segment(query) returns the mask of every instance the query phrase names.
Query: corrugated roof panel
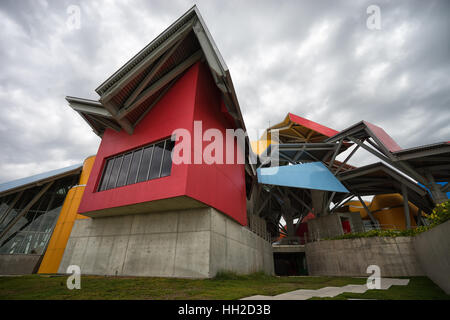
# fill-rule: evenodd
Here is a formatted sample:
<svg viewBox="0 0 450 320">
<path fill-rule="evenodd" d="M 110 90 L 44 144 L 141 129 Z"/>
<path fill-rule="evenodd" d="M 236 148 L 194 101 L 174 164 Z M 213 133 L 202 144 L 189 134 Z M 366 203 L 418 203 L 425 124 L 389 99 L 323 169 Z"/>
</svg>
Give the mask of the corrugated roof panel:
<svg viewBox="0 0 450 320">
<path fill-rule="evenodd" d="M 138 119 L 140 118 L 143 113 L 147 111 L 147 109 L 159 96 L 162 91 L 166 87 L 163 87 L 163 88 L 159 90 L 154 94 L 148 98 L 125 117 L 131 122 L 129 123 L 135 124 Z"/>
</svg>

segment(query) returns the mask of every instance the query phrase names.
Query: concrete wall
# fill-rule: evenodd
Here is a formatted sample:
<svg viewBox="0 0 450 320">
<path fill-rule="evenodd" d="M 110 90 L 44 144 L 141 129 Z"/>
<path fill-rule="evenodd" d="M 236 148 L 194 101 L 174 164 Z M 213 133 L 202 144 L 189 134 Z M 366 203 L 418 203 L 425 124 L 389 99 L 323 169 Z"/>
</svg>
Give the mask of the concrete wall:
<svg viewBox="0 0 450 320">
<path fill-rule="evenodd" d="M 201 278 L 213 277 L 219 270 L 228 270 L 243 273 L 262 271 L 273 275 L 273 258 L 271 245 L 267 242 L 233 220 L 212 208 L 203 208 L 181 211 L 173 211 L 81 220 L 75 221 L 58 273 L 65 273 L 68 266 L 73 264 L 81 267 L 82 274 L 174 277 Z"/>
<path fill-rule="evenodd" d="M 414 238 L 410 237 L 399 237 L 395 238 L 385 237 L 373 237 L 369 238 L 334 240 L 330 240 L 308 243 L 306 246 L 306 257 L 309 275 L 350 276 L 369 276 L 366 272 L 367 267 L 372 264 L 380 266 L 381 271 L 381 275 L 385 277 L 408 276 L 420 276 L 425 274 L 416 256 L 416 251 L 414 247 Z"/>
<path fill-rule="evenodd" d="M 0 275 L 16 275 L 29 274 L 36 273 L 38 268 L 41 261 L 42 255 L 34 254 L 0 254 Z"/>
<path fill-rule="evenodd" d="M 358 212 L 346 212 L 342 213 L 337 213 L 319 217 L 307 221 L 308 227 L 308 239 L 313 241 L 322 239 L 327 238 L 331 238 L 345 234 L 344 233 L 341 221 L 341 217 L 348 219 L 351 227 L 352 232 L 360 232 L 364 231 L 363 224 L 362 220 Z"/>
<path fill-rule="evenodd" d="M 425 273 L 430 279 L 438 285 L 448 294 L 450 294 L 450 220 L 414 237 L 414 243 L 418 258 Z"/>
</svg>

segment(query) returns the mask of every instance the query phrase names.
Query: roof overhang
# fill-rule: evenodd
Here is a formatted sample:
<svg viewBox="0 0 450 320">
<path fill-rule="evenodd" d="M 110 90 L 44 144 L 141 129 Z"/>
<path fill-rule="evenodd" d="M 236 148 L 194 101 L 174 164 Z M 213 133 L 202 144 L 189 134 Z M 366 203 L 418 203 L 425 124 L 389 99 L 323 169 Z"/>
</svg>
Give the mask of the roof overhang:
<svg viewBox="0 0 450 320">
<path fill-rule="evenodd" d="M 422 188 L 415 182 L 395 170 L 380 162 L 369 165 L 352 170 L 340 173 L 337 176 L 339 180 L 343 183 L 352 194 L 360 196 L 364 196 L 381 194 L 402 193 L 402 184 L 406 187 L 409 201 L 426 212 L 430 212 L 434 206 L 433 202 L 426 189 Z"/>
<path fill-rule="evenodd" d="M 270 139 L 272 131 L 278 131 L 280 143 L 285 142 L 293 143 L 310 142 L 320 143 L 334 135 L 338 134 L 338 131 L 302 117 L 290 113 L 289 112 L 283 121 L 268 128 L 265 134 Z"/>
<path fill-rule="evenodd" d="M 343 130 L 337 134 L 324 141 L 327 142 L 336 142 L 342 139 L 347 140 L 345 141 L 355 142 L 355 138 L 359 142 L 367 141 L 377 150 L 382 154 L 387 157 L 393 159 L 392 152 L 400 151 L 401 147 L 395 142 L 393 138 L 388 135 L 382 128 L 370 123 L 366 121 L 361 121 Z"/>
<path fill-rule="evenodd" d="M 89 100 L 71 97 L 66 98 L 72 108 L 78 112 L 89 124 L 98 135 L 102 134 L 107 127 L 115 130 L 122 129 L 131 135 L 135 127 L 167 91 L 174 82 L 191 66 L 197 62 L 202 60 L 206 61 L 216 84 L 222 94 L 223 100 L 228 112 L 233 119 L 237 128 L 245 129 L 244 123 L 230 73 L 196 6 L 194 6 L 178 19 L 168 28 L 98 87 L 96 91 L 100 96 L 99 101 Z"/>
<path fill-rule="evenodd" d="M 77 175 L 81 173 L 83 165 L 81 164 L 77 164 L 69 167 L 58 169 L 35 175 L 28 177 L 19 179 L 1 184 L 0 187 L 0 197 L 1 197 L 18 192 L 37 186 L 40 186 L 52 181 L 53 181 L 69 176 L 73 175 Z"/>
<path fill-rule="evenodd" d="M 450 182 L 450 142 L 442 142 L 433 144 L 416 147 L 395 152 L 396 161 L 404 162 L 418 173 L 423 176 L 431 175 L 436 182 Z"/>
</svg>

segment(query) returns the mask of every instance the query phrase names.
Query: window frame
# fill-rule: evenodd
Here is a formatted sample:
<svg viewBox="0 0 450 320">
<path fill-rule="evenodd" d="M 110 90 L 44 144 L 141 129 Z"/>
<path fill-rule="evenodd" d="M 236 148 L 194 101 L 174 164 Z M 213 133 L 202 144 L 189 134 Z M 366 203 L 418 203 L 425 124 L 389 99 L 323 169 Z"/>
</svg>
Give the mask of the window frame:
<svg viewBox="0 0 450 320">
<path fill-rule="evenodd" d="M 171 163 L 169 174 L 163 176 L 162 174 L 166 150 L 168 143 L 172 144 L 170 151 L 170 156 L 175 145 L 175 141 L 171 137 L 169 137 L 141 146 L 137 148 L 125 151 L 110 157 L 105 158 L 100 179 L 95 192 L 101 192 L 131 185 L 139 183 L 171 176 L 173 165 L 172 157 L 170 161 Z M 161 156 L 159 160 L 158 176 L 151 178 L 150 177 L 151 168 L 154 160 L 154 156 L 157 145 L 163 143 L 162 147 Z M 152 147 L 150 158 L 148 165 L 148 168 L 142 168 L 148 171 L 145 180 L 139 181 L 139 174 L 141 171 L 145 150 Z M 124 159 L 129 154 L 131 154 L 131 158 L 127 170 L 125 177 L 125 184 L 118 186 L 119 179 L 121 172 Z M 136 170 L 136 176 L 133 182 L 129 183 L 132 162 L 137 153 L 140 153 L 138 164 Z M 116 161 L 121 161 L 117 171 L 117 175 L 113 186 L 109 187 L 116 163 Z M 108 176 L 105 175 L 112 160 L 111 169 Z M 108 180 L 105 183 L 104 179 Z"/>
</svg>

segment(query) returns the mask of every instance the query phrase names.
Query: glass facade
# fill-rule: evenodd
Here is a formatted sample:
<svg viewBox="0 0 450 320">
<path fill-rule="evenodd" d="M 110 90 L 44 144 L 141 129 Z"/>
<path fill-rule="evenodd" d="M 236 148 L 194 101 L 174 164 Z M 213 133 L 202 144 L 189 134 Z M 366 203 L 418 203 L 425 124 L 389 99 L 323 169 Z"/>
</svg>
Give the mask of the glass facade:
<svg viewBox="0 0 450 320">
<path fill-rule="evenodd" d="M 27 205 L 39 192 L 44 186 L 38 186 L 25 190 L 22 194 L 16 193 L 0 197 L 0 235 L 5 229 L 9 229 L 5 235 L 0 239 L 0 254 L 43 254 L 51 236 L 67 193 L 70 188 L 75 185 L 78 179 L 78 175 L 72 175 L 55 181 L 52 185 L 21 218 L 14 222 L 15 219 Z M 18 194 L 21 197 L 17 198 Z"/>
<path fill-rule="evenodd" d="M 162 141 L 121 154 L 113 157 L 106 160 L 102 177 L 99 186 L 98 191 L 102 191 L 114 188 L 132 184 L 162 177 L 169 176 L 171 172 L 172 162 L 171 153 L 175 144 L 170 138 Z"/>
</svg>

